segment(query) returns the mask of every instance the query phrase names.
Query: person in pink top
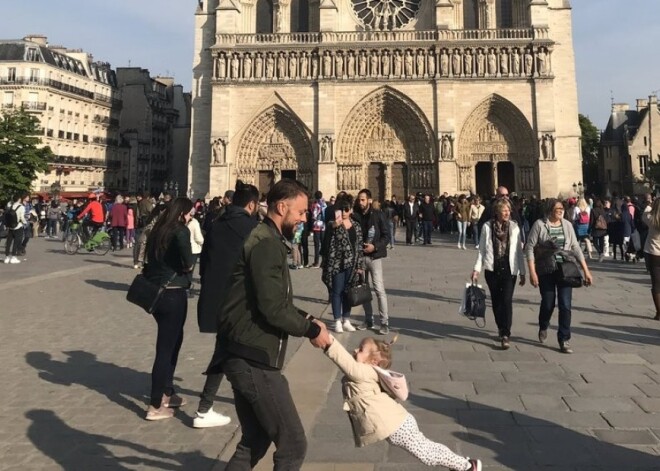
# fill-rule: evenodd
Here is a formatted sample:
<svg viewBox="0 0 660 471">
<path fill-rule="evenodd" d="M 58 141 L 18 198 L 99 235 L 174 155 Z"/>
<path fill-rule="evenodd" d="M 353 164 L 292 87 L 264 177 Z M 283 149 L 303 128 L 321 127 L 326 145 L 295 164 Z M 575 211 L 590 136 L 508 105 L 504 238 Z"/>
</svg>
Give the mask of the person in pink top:
<svg viewBox="0 0 660 471">
<path fill-rule="evenodd" d="M 127 216 L 126 237 L 127 247 L 129 248 L 133 247 L 135 236 L 135 216 L 133 208 L 131 206 L 127 206 Z"/>
<path fill-rule="evenodd" d="M 124 247 L 124 239 L 128 222 L 128 209 L 124 202 L 122 195 L 117 195 L 115 202 L 110 212 L 110 217 L 112 232 L 112 250 L 116 252 L 118 244 L 122 251 Z"/>
</svg>

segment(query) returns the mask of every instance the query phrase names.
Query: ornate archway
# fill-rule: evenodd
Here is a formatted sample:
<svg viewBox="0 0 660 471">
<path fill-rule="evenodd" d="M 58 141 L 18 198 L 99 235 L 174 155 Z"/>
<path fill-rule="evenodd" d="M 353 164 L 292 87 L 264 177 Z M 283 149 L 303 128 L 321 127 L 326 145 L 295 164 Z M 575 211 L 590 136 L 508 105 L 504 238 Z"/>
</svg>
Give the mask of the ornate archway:
<svg viewBox="0 0 660 471">
<path fill-rule="evenodd" d="M 312 146 L 308 134 L 300 120 L 288 110 L 278 105 L 274 105 L 263 112 L 253 120 L 242 136 L 236 152 L 236 174 L 239 179 L 262 187 L 260 178 L 270 173 L 270 177 L 275 182 L 281 178 L 283 172 L 295 172 L 295 177 L 311 189 L 313 181 L 313 172 L 314 162 Z"/>
<path fill-rule="evenodd" d="M 374 166 L 382 168 L 384 192 L 389 193 L 400 190 L 395 188 L 396 182 L 401 181 L 402 191 L 430 191 L 436 188 L 437 179 L 435 142 L 431 126 L 421 110 L 410 98 L 392 88 L 385 86 L 373 92 L 361 100 L 350 112 L 344 122 L 337 143 L 337 185 L 340 190 L 355 191 L 367 186 L 373 186 L 372 170 Z"/>
<path fill-rule="evenodd" d="M 477 106 L 464 123 L 459 137 L 456 163 L 458 167 L 458 191 L 476 191 L 482 194 L 481 188 L 490 187 L 488 193 L 492 193 L 498 185 L 508 186 L 510 191 L 535 192 L 538 187 L 538 153 L 536 141 L 532 128 L 523 114 L 513 103 L 498 95 L 493 94 Z M 490 171 L 490 181 L 484 186 L 484 178 L 488 177 L 487 166 Z"/>
</svg>

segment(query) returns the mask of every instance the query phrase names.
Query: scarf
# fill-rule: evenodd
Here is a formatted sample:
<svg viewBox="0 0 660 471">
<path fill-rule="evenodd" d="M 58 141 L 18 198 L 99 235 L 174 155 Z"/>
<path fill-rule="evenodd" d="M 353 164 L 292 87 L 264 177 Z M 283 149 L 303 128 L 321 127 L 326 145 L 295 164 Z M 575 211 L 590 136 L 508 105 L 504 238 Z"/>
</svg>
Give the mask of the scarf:
<svg viewBox="0 0 660 471">
<path fill-rule="evenodd" d="M 509 236 L 509 221 L 501 222 L 497 220 L 493 220 L 492 225 L 494 249 L 494 254 L 496 260 L 506 257 L 508 248 Z"/>
<path fill-rule="evenodd" d="M 330 290 L 332 288 L 332 279 L 334 275 L 349 268 L 352 268 L 351 276 L 346 285 L 347 288 L 351 287 L 357 279 L 356 274 L 356 269 L 361 268 L 362 246 L 362 231 L 360 225 L 353 219 L 353 227 L 356 232 L 356 241 L 355 246 L 351 245 L 350 237 L 348 231 L 343 225 L 339 225 L 333 229 L 330 235 L 330 241 L 322 275 L 322 280 Z"/>
</svg>

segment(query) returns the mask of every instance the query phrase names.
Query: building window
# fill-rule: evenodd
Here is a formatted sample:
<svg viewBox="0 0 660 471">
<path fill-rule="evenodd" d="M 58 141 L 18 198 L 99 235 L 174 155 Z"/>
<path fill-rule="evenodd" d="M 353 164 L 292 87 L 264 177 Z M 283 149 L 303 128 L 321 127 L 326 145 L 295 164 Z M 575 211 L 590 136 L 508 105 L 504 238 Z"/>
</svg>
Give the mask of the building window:
<svg viewBox="0 0 660 471">
<path fill-rule="evenodd" d="M 645 175 L 647 172 L 649 168 L 649 157 L 645 155 L 641 156 L 638 156 L 639 166 L 639 171 L 640 175 Z"/>
<path fill-rule="evenodd" d="M 644 138 L 644 146 L 646 147 L 648 145 L 647 141 L 647 137 L 645 135 Z"/>
<path fill-rule="evenodd" d="M 27 49 L 26 60 L 29 61 L 36 62 L 38 61 L 38 57 L 37 50 L 36 48 L 29 48 Z"/>
<path fill-rule="evenodd" d="M 9 108 L 13 107 L 14 99 L 14 93 L 10 91 L 11 92 L 6 92 L 4 93 L 3 102 L 3 108 Z"/>
<path fill-rule="evenodd" d="M 16 68 L 14 67 L 10 67 L 9 69 L 8 67 L 7 77 L 7 81 L 10 82 L 15 82 L 16 80 Z"/>
<path fill-rule="evenodd" d="M 35 83 L 38 82 L 39 78 L 39 69 L 33 68 L 31 69 L 30 70 L 30 79 L 29 79 L 31 83 Z"/>
</svg>

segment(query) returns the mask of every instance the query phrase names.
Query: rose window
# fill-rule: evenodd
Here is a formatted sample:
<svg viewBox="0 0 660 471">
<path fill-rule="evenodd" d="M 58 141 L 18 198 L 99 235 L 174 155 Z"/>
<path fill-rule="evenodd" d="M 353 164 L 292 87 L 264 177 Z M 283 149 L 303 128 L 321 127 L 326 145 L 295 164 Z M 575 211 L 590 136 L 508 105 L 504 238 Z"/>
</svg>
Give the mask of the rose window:
<svg viewBox="0 0 660 471">
<path fill-rule="evenodd" d="M 358 18 L 367 29 L 376 30 L 390 30 L 402 28 L 411 22 L 418 14 L 422 0 L 352 0 L 353 8 Z"/>
</svg>

